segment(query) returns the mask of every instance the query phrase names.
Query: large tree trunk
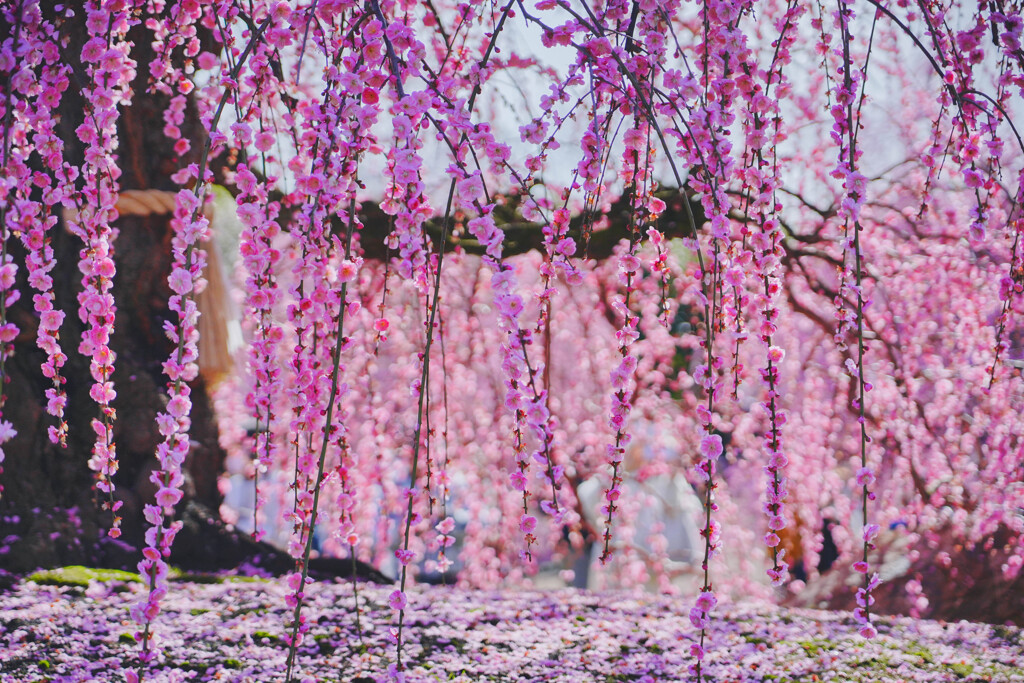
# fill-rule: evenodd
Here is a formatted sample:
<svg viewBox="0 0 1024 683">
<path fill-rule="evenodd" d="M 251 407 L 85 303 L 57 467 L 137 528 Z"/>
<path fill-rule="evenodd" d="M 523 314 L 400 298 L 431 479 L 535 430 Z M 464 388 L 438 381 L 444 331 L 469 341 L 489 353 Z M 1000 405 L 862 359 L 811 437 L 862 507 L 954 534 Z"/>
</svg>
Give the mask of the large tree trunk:
<svg viewBox="0 0 1024 683">
<path fill-rule="evenodd" d="M 64 370 L 67 381 L 69 436 L 66 450 L 49 442 L 46 430 L 52 419 L 44 411 L 44 392 L 48 385 L 39 368 L 46 356 L 34 344 L 38 319 L 32 307 L 32 291 L 24 280 L 25 268 L 20 267 L 22 299 L 8 312 L 20 329 L 13 358 L 7 364 L 5 417 L 13 423 L 19 434 L 6 445 L 0 518 L 0 538 L 9 537 L 0 554 L 0 566 L 17 571 L 58 564 L 105 561 L 105 549 L 123 545 L 103 541 L 111 516 L 100 509 L 88 465 L 94 436 L 89 422 L 99 413 L 90 396 L 89 362 L 77 349 L 83 326 L 77 315 L 81 276 L 77 268 L 82 242 L 66 230 L 63 221 L 51 233 L 58 266 L 53 272 L 56 305 L 67 312 L 60 339 L 68 360 Z M 149 478 L 160 437 L 153 420 L 164 404 L 165 382 L 160 366 L 173 349 L 162 328 L 169 316 L 167 276 L 171 267 L 169 215 L 159 213 L 123 216 L 114 225 L 121 231 L 114 246 L 117 269 L 113 291 L 118 311 L 110 347 L 118 354 L 113 379 L 116 391 L 114 432 L 120 469 L 115 479 L 116 498 L 123 501 L 124 543 L 137 546 L 143 536 L 141 507 L 153 493 Z M 121 190 L 176 190 L 169 176 L 185 159 L 179 160 L 161 129 L 168 97 L 146 92 L 152 35 L 140 25 L 132 31 L 138 68 L 133 103 L 122 111 L 118 129 Z M 216 511 L 221 501 L 216 482 L 224 461 L 206 389 L 201 378 L 192 385 L 192 449 L 187 462 L 186 498 Z M 85 118 L 86 105 L 81 93 L 84 70 L 74 62 L 75 75 L 58 112 L 67 161 L 80 165 L 85 151 L 74 130 Z M 71 39 L 63 53 L 74 61 L 85 36 L 83 12 L 61 31 Z M 202 133 L 192 112 L 182 130 L 198 144 Z M 22 264 L 24 253 L 13 237 L 8 246 Z M 52 16 L 52 6 L 43 10 Z"/>
<path fill-rule="evenodd" d="M 99 413 L 90 395 L 89 359 L 77 352 L 83 326 L 77 315 L 81 276 L 77 266 L 83 243 L 60 224 L 53 230 L 52 243 L 58 265 L 53 272 L 56 306 L 67 312 L 60 339 L 68 360 L 63 370 L 67 381 L 69 434 L 66 449 L 51 443 L 46 432 L 53 418 L 46 414 L 44 393 L 49 384 L 40 369 L 46 355 L 35 346 L 38 318 L 32 307 L 32 291 L 25 280 L 24 251 L 13 237 L 8 246 L 20 266 L 22 299 L 9 310 L 9 317 L 20 327 L 13 358 L 6 363 L 6 403 L 3 417 L 13 423 L 19 434 L 5 445 L 6 457 L 0 477 L 0 569 L 20 573 L 43 567 L 74 564 L 135 568 L 144 535 L 143 505 L 152 501 L 156 488 L 148 479 L 156 467 L 155 450 L 161 439 L 154 419 L 166 402 L 166 381 L 161 366 L 173 350 L 162 324 L 177 315 L 168 309 L 171 230 L 167 210 L 124 210 L 115 225 L 120 233 L 114 245 L 116 268 L 113 291 L 118 312 L 110 345 L 117 355 L 113 379 L 116 391 L 114 433 L 119 464 L 114 496 L 122 502 L 123 534 L 116 542 L 106 536 L 112 515 L 103 509 L 88 464 L 94 438 L 91 422 Z M 279 574 L 295 564 L 283 553 L 224 526 L 217 513 L 222 500 L 217 484 L 225 461 L 203 375 L 192 383 L 191 450 L 185 464 L 185 497 L 178 507 L 185 524 L 170 560 L 178 566 L 205 571 L 228 568 L 246 562 Z M 170 174 L 196 158 L 179 158 L 162 129 L 167 96 L 146 92 L 153 37 L 141 24 L 131 32 L 138 69 L 131 106 L 122 110 L 118 126 L 121 190 L 156 194 L 177 191 Z M 85 34 L 83 12 L 61 29 L 70 39 L 63 53 L 73 61 L 75 75 L 58 111 L 67 162 L 81 165 L 85 150 L 74 132 L 85 118 L 86 105 L 81 93 L 84 71 L 77 62 Z M 355 570 L 359 576 L 387 580 L 366 565 L 323 561 L 312 568 L 314 574 L 343 575 Z M 191 106 L 181 129 L 195 150 L 201 149 L 205 135 Z M 12 27 L 0 25 L 0 35 L 12 35 Z M 46 15 L 54 16 L 52 3 L 44 3 Z"/>
</svg>

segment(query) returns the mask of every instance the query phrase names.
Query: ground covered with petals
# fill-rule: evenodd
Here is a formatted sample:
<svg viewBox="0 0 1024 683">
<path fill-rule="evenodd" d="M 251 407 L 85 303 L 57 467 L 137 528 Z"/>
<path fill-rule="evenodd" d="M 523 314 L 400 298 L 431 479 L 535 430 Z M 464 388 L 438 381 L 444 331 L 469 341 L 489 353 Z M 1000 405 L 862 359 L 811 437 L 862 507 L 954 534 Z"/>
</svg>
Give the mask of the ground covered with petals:
<svg viewBox="0 0 1024 683">
<path fill-rule="evenodd" d="M 406 681 L 686 681 L 696 632 L 688 618 L 691 599 L 628 593 L 593 593 L 574 590 L 490 592 L 430 587 L 411 590 L 403 635 Z M 1024 683 L 1024 633 L 1012 627 L 879 617 L 879 636 L 869 642 L 857 635 L 857 624 L 850 613 L 783 609 L 764 604 L 724 604 L 715 612 L 705 673 L 708 681 L 982 681 Z M 0 681 L 120 681 L 137 662 L 138 648 L 127 608 L 142 597 L 142 583 L 118 578 L 61 586 L 22 580 L 0 598 Z M 144 678 L 149 681 L 267 681 L 283 679 L 287 649 L 285 635 L 287 587 L 283 581 L 219 579 L 212 582 L 175 581 L 155 625 L 161 655 Z M 360 620 L 357 628 L 351 584 L 314 584 L 307 592 L 310 631 L 300 648 L 300 681 L 386 681 L 388 667 L 395 662 L 395 647 L 388 634 L 395 621 L 387 600 L 392 587 L 359 585 Z"/>
</svg>

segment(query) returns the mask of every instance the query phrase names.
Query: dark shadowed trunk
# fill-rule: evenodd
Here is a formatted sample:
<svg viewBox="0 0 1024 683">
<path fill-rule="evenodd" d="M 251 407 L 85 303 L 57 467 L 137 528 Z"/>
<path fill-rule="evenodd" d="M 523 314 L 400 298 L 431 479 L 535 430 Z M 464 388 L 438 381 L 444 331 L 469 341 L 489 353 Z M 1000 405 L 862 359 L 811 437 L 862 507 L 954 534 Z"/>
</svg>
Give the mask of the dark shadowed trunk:
<svg viewBox="0 0 1024 683">
<path fill-rule="evenodd" d="M 25 281 L 25 267 L 20 268 L 22 298 L 8 313 L 21 330 L 7 372 L 5 417 L 13 423 L 19 434 L 7 444 L 0 503 L 0 537 L 6 537 L 0 565 L 17 572 L 48 565 L 104 561 L 104 532 L 110 525 L 110 515 L 99 509 L 88 464 L 94 437 L 90 422 L 99 413 L 90 396 L 89 360 L 78 353 L 78 342 L 84 326 L 77 314 L 81 275 L 77 268 L 82 242 L 67 231 L 62 220 L 50 234 L 57 264 L 53 274 L 57 306 L 68 313 L 59 334 L 68 360 L 64 370 L 67 381 L 69 436 L 66 450 L 50 442 L 45 432 L 52 419 L 44 411 L 44 392 L 49 382 L 39 370 L 46 357 L 35 345 L 38 318 L 32 307 L 32 292 Z M 115 480 L 117 499 L 123 500 L 124 543 L 137 545 L 142 538 L 141 508 L 153 492 L 148 477 L 155 464 L 154 452 L 161 439 L 153 420 L 164 404 L 165 382 L 160 366 L 173 349 L 162 327 L 172 314 L 166 306 L 170 292 L 166 280 L 171 266 L 169 214 L 123 215 L 114 225 L 120 231 L 114 247 L 117 270 L 113 291 L 118 311 L 110 347 L 117 353 L 113 379 L 116 391 L 114 433 L 120 468 Z M 145 93 L 152 38 L 140 25 L 133 30 L 134 56 L 139 65 L 132 105 L 122 111 L 118 128 L 121 190 L 176 190 L 169 177 L 186 159 L 179 159 L 162 131 L 167 96 Z M 215 511 L 221 502 L 216 482 L 224 460 L 203 379 L 193 383 L 192 449 L 187 462 L 186 497 Z M 85 31 L 80 16 L 68 21 L 61 32 L 70 38 L 63 52 L 75 71 L 55 117 L 59 117 L 67 162 L 80 165 L 85 151 L 74 130 L 85 118 L 86 104 L 80 92 L 86 75 L 74 55 L 79 55 Z M 199 143 L 201 131 L 193 111 L 183 127 L 184 134 Z M 24 262 L 24 252 L 13 236 L 8 244 L 17 261 Z"/>
<path fill-rule="evenodd" d="M 20 266 L 21 299 L 8 312 L 19 328 L 14 357 L 7 363 L 5 418 L 13 423 L 19 434 L 5 445 L 6 457 L 0 477 L 0 569 L 20 573 L 43 567 L 77 564 L 134 568 L 144 539 L 143 505 L 152 501 L 156 489 L 148 477 L 158 465 L 154 455 L 161 438 L 154 419 L 166 402 L 166 381 L 161 366 L 173 350 L 162 326 L 176 314 L 168 309 L 171 244 L 170 214 L 165 211 L 123 211 L 114 226 L 120 231 L 113 248 L 117 270 L 113 290 L 118 312 L 110 345 L 117 355 L 113 380 L 116 392 L 114 434 L 120 469 L 115 477 L 115 499 L 122 501 L 123 534 L 116 542 L 105 536 L 112 516 L 101 508 L 89 464 L 94 436 L 90 423 L 99 413 L 90 395 L 89 359 L 77 352 L 84 325 L 77 316 L 81 276 L 77 266 L 83 242 L 67 231 L 62 220 L 51 235 L 57 266 L 52 273 L 57 307 L 68 312 L 59 335 L 68 360 L 63 370 L 67 381 L 69 435 L 66 449 L 51 443 L 46 435 L 53 418 L 46 414 L 44 393 L 49 384 L 39 368 L 47 356 L 35 346 L 38 317 L 33 308 L 32 291 L 25 280 L 24 251 L 16 238 L 9 239 L 9 249 Z M 217 486 L 225 459 L 203 376 L 192 383 L 191 450 L 185 464 L 185 497 L 178 507 L 185 524 L 170 561 L 184 568 L 209 571 L 250 563 L 277 574 L 292 568 L 288 556 L 223 525 L 217 513 L 222 500 Z M 132 54 L 139 66 L 131 106 L 122 110 L 118 124 L 121 191 L 178 191 L 169 176 L 196 158 L 179 158 L 162 129 L 167 96 L 146 92 L 152 37 L 143 26 L 135 26 L 130 35 L 135 45 Z M 85 33 L 81 13 L 61 30 L 70 39 L 63 51 L 76 73 L 54 117 L 59 117 L 67 162 L 80 166 L 85 149 L 74 131 L 84 120 L 86 104 L 81 94 L 85 74 L 77 59 Z M 181 129 L 196 151 L 202 147 L 203 131 L 191 106 Z M 345 575 L 353 565 L 321 560 L 313 574 Z M 384 580 L 382 576 L 360 563 L 359 575 Z M 11 35 L 12 27 L 0 25 L 0 36 Z M 52 4 L 43 10 L 53 16 Z"/>
</svg>

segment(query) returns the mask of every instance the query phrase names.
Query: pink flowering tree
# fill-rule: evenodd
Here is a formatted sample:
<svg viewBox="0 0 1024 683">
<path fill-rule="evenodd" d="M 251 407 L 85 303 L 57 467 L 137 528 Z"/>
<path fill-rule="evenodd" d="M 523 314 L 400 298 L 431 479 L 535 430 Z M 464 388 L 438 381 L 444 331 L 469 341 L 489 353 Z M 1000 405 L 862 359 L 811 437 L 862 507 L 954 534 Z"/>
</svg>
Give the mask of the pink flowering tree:
<svg viewBox="0 0 1024 683">
<path fill-rule="evenodd" d="M 720 601 L 738 594 L 793 600 L 830 595 L 853 611 L 866 638 L 876 609 L 951 614 L 964 605 L 941 591 L 962 570 L 989 587 L 993 609 L 1021 583 L 1024 542 L 1022 334 L 1024 147 L 1016 117 L 1024 81 L 1021 14 L 1000 4 L 933 6 L 842 0 L 832 3 L 643 0 L 504 2 L 102 0 L 76 7 L 12 0 L 1 9 L 0 422 L 3 558 L 129 557 L 149 589 L 132 611 L 142 646 L 137 677 L 157 654 L 152 643 L 187 502 L 217 512 L 223 496 L 252 492 L 251 506 L 224 508 L 230 523 L 277 542 L 289 573 L 288 680 L 301 666 L 294 655 L 309 625 L 304 593 L 316 554 L 373 564 L 393 574 L 393 676 L 401 677 L 408 590 L 424 569 L 475 586 L 528 582 L 540 565 L 594 544 L 608 578 L 675 591 L 664 535 L 642 553 L 631 539 L 643 504 L 630 497 L 629 478 L 682 472 L 702 502 L 691 588 L 692 676 L 704 679 L 708 629 Z M 829 583 L 821 558 L 826 534 L 859 587 L 851 591 Z M 894 548 L 910 562 L 897 580 L 880 585 L 879 571 Z M 676 447 L 652 449 L 639 474 L 629 454 L 666 433 Z M 582 492 L 594 480 L 602 491 L 596 504 Z"/>
</svg>

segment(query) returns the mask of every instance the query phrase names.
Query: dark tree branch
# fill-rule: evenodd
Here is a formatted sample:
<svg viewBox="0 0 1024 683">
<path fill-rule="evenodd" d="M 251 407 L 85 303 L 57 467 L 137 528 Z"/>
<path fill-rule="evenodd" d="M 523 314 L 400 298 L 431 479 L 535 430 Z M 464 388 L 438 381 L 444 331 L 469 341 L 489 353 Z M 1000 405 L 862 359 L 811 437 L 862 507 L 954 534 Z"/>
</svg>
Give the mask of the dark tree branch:
<svg viewBox="0 0 1024 683">
<path fill-rule="evenodd" d="M 608 227 L 591 232 L 589 247 L 585 247 L 583 215 L 571 219 L 568 234 L 576 243 L 575 257 L 602 260 L 610 257 L 621 240 L 630 238 L 630 197 L 625 195 L 612 204 L 606 215 Z M 503 255 L 508 256 L 544 250 L 543 224 L 526 221 L 518 209 L 519 199 L 515 195 L 495 212 L 497 224 L 505 233 Z M 684 195 L 676 189 L 664 189 L 654 193 L 666 203 L 666 209 L 656 224 L 668 238 L 694 237 L 694 231 L 689 216 L 691 211 L 698 225 L 704 223 L 704 213 L 698 200 L 689 197 L 689 213 L 684 203 Z M 372 260 L 382 260 L 390 256 L 383 242 L 391 229 L 391 220 L 375 202 L 364 202 L 358 212 L 363 227 L 359 234 L 364 258 Z M 450 235 L 444 246 L 446 252 L 458 249 L 470 254 L 484 254 L 484 246 L 462 230 Z M 436 253 L 441 241 L 442 217 L 436 217 L 423 226 L 432 248 Z M 340 221 L 335 228 L 340 230 Z"/>
</svg>

